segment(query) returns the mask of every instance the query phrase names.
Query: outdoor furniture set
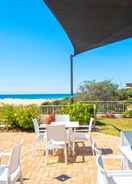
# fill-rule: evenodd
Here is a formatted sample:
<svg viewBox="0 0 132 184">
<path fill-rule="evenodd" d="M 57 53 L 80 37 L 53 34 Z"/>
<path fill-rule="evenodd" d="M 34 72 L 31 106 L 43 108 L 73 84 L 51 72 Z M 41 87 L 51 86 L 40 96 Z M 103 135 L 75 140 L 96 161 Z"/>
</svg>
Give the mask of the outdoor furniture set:
<svg viewBox="0 0 132 184">
<path fill-rule="evenodd" d="M 52 149 L 53 153 L 55 150 L 62 149 L 64 150 L 65 160 L 66 165 L 68 161 L 68 153 L 75 154 L 75 144 L 79 142 L 83 143 L 86 142 L 90 142 L 91 147 L 92 149 L 92 140 L 91 131 L 93 126 L 94 118 L 90 118 L 90 120 L 89 125 L 85 126 L 84 127 L 79 125 L 79 122 L 70 121 L 69 115 L 56 115 L 55 121 L 50 124 L 51 125 L 44 124 L 40 124 L 40 127 L 38 121 L 35 119 L 33 119 L 33 123 L 36 135 L 36 138 L 33 144 L 32 150 L 33 156 L 35 156 L 36 148 L 37 143 L 41 143 L 44 145 L 44 141 L 45 143 L 45 148 L 44 146 L 45 155 L 45 163 L 47 164 L 49 150 L 50 152 Z M 75 131 L 80 127 L 85 129 L 85 132 L 83 132 Z M 87 134 L 86 132 L 87 129 Z"/>
<path fill-rule="evenodd" d="M 33 118 L 33 123 L 36 135 L 36 138 L 33 144 L 33 155 L 35 155 L 36 145 L 39 143 L 45 144 L 45 162 L 47 165 L 49 151 L 55 151 L 59 149 L 63 149 L 65 157 L 65 163 L 69 162 L 68 161 L 68 152 L 70 148 L 75 155 L 75 142 L 81 142 L 90 141 L 91 147 L 93 152 L 96 156 L 96 162 L 98 170 L 97 179 L 97 184 L 132 184 L 132 131 L 121 132 L 121 145 L 118 147 L 123 156 L 113 156 L 109 157 L 103 156 L 101 150 L 97 148 L 97 146 L 93 139 L 92 140 L 91 132 L 94 120 L 93 118 L 90 118 L 89 126 L 85 126 L 87 129 L 88 133 L 81 132 L 75 131 L 80 127 L 78 122 L 74 122 L 70 121 L 69 117 L 64 115 L 63 116 L 59 115 L 57 121 L 53 122 L 49 125 L 44 126 L 40 126 L 37 120 Z M 21 147 L 23 143 L 23 139 L 22 141 L 17 142 L 10 152 L 0 151 L 0 161 L 3 156 L 8 156 L 10 157 L 9 161 L 7 165 L 2 165 L 0 162 L 0 184 L 15 184 L 18 179 L 23 183 L 21 167 L 20 161 L 20 157 Z M 104 159 L 120 159 L 122 164 L 122 169 L 118 170 L 106 170 L 104 166 Z"/>
</svg>

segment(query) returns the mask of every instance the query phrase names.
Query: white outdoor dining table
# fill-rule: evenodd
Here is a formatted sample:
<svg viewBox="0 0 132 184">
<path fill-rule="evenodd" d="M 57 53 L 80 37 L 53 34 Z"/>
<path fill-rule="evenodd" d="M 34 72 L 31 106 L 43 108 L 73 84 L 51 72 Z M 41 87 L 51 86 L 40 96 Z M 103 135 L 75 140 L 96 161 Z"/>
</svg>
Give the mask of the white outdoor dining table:
<svg viewBox="0 0 132 184">
<path fill-rule="evenodd" d="M 52 122 L 51 125 L 65 125 L 65 128 L 79 128 L 79 122 L 74 121 L 71 121 L 67 122 Z"/>
<path fill-rule="evenodd" d="M 123 169 L 132 169 L 132 148 L 129 146 L 119 146 L 119 150 L 120 150 L 124 157 L 123 164 Z"/>
<path fill-rule="evenodd" d="M 65 128 L 74 128 L 72 129 L 76 128 L 79 128 L 79 122 L 74 121 L 70 121 L 68 122 L 52 122 L 51 125 L 65 125 Z M 40 124 L 40 128 L 46 128 L 47 126 L 47 124 Z"/>
</svg>

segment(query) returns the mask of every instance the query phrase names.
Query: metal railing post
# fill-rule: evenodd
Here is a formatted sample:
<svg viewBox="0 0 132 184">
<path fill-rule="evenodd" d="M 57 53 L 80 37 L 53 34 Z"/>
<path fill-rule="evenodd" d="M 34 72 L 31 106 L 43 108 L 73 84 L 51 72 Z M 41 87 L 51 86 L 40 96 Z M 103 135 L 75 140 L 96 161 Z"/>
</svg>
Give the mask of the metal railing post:
<svg viewBox="0 0 132 184">
<path fill-rule="evenodd" d="M 74 55 L 71 54 L 70 57 L 70 88 L 71 98 L 71 102 L 72 104 L 74 100 L 73 97 L 74 93 L 74 89 L 73 80 L 74 80 L 73 75 L 73 71 L 74 73 L 73 68 L 73 59 Z"/>
</svg>

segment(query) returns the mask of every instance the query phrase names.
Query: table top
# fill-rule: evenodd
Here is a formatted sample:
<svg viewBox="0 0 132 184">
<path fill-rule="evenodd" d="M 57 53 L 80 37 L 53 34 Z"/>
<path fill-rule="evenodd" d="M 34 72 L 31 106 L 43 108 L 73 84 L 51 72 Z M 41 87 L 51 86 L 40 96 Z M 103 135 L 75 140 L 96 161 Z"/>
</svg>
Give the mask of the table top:
<svg viewBox="0 0 132 184">
<path fill-rule="evenodd" d="M 119 146 L 119 149 L 124 156 L 132 163 L 132 148 L 129 146 Z"/>
<path fill-rule="evenodd" d="M 52 122 L 50 125 L 65 125 L 66 128 L 78 128 L 79 126 L 79 122 L 74 121 L 70 121 L 68 122 Z M 40 128 L 46 128 L 48 125 L 46 124 L 40 124 Z"/>
<path fill-rule="evenodd" d="M 79 126 L 79 122 L 74 121 L 70 121 L 68 122 L 52 122 L 51 125 L 65 125 L 66 128 L 78 128 Z"/>
</svg>

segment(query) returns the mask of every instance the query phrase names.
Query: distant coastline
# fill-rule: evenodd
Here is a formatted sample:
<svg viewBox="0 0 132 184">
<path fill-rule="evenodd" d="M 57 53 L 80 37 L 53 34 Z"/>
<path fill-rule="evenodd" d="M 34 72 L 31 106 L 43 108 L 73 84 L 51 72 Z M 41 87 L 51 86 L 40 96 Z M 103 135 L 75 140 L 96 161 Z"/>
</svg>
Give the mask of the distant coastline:
<svg viewBox="0 0 132 184">
<path fill-rule="evenodd" d="M 40 105 L 44 102 L 51 101 L 59 100 L 63 99 L 67 97 L 70 97 L 70 94 L 0 94 L 0 105 L 4 104 L 15 105 L 29 105 L 31 104 Z"/>
<path fill-rule="evenodd" d="M 51 99 L 61 99 L 66 97 L 70 97 L 70 94 L 0 94 L 0 100 L 9 99 L 14 99 L 29 100 L 36 100 L 34 99 L 38 100 L 36 99 L 42 100 L 42 99 L 46 100 Z"/>
</svg>

